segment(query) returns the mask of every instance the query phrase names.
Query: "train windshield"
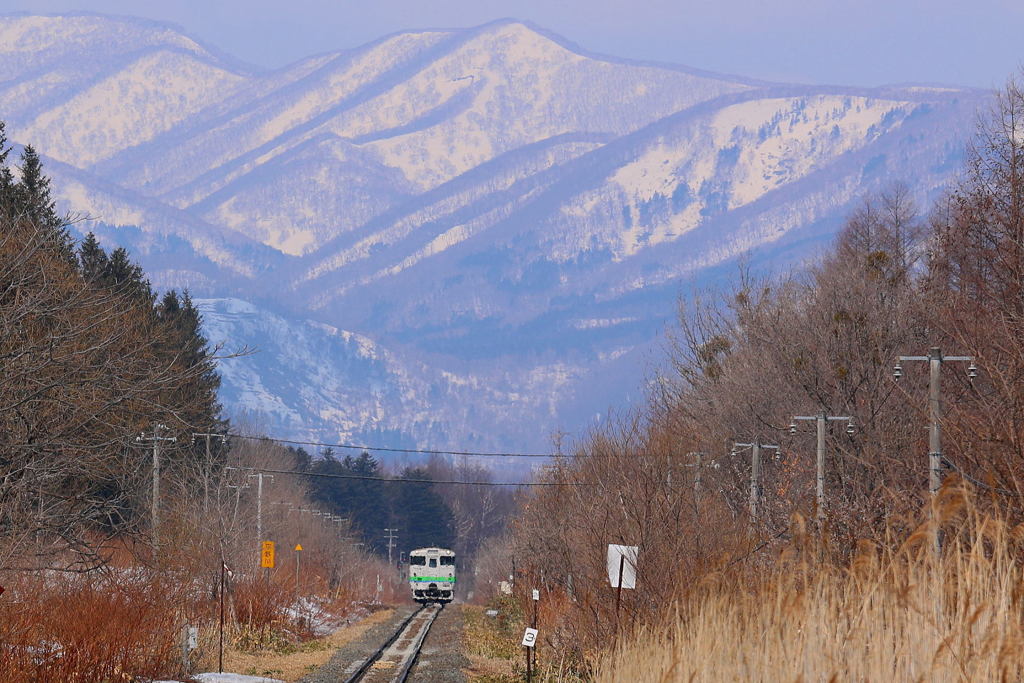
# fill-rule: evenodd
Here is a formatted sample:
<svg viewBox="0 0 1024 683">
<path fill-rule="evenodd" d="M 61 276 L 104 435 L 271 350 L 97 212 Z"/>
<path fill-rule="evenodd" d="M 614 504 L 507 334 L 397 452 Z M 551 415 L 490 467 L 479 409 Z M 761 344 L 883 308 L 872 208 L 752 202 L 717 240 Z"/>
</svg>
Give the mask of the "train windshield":
<svg viewBox="0 0 1024 683">
<path fill-rule="evenodd" d="M 426 564 L 426 558 L 422 556 L 410 556 L 410 565 L 414 565 L 423 566 Z"/>
<path fill-rule="evenodd" d="M 455 562 L 455 558 L 451 556 L 442 556 L 440 559 L 440 564 L 443 566 L 454 566 Z"/>
<path fill-rule="evenodd" d="M 429 562 L 429 566 L 432 567 L 436 567 L 437 565 L 437 559 L 435 558 L 430 558 Z"/>
</svg>

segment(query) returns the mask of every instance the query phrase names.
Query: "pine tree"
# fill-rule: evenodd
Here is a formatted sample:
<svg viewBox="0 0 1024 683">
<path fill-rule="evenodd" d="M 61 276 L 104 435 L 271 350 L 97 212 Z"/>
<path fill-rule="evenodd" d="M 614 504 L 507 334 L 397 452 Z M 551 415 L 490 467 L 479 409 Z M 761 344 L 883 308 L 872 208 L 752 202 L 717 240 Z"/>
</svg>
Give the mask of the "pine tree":
<svg viewBox="0 0 1024 683">
<path fill-rule="evenodd" d="M 49 178 L 44 175 L 41 161 L 37 153 L 31 145 L 26 145 L 21 156 L 21 179 L 14 188 L 15 207 L 16 215 L 32 222 L 45 231 L 62 257 L 70 263 L 75 263 L 73 240 L 70 236 L 65 220 L 57 215 L 54 201 L 51 196 Z"/>
<path fill-rule="evenodd" d="M 126 249 L 122 247 L 111 253 L 101 280 L 104 285 L 121 291 L 138 300 L 152 305 L 154 297 L 150 284 L 140 266 L 132 262 Z"/>
<path fill-rule="evenodd" d="M 78 256 L 80 271 L 84 279 L 90 283 L 100 283 L 109 265 L 109 258 L 92 232 L 89 232 L 79 248 Z"/>
<path fill-rule="evenodd" d="M 454 542 L 454 522 L 452 514 L 444 500 L 437 492 L 433 484 L 421 483 L 404 483 L 394 485 L 397 489 L 394 497 L 392 513 L 393 524 L 401 530 L 401 545 L 406 551 L 422 547 L 451 547 Z M 407 468 L 402 474 L 401 479 L 430 479 L 429 471 L 422 468 Z"/>
<path fill-rule="evenodd" d="M 202 330 L 202 317 L 187 291 L 179 296 L 175 290 L 169 290 L 161 299 L 155 310 L 162 337 L 163 362 L 178 366 L 186 379 L 174 404 L 180 406 L 176 412 L 191 426 L 204 429 L 225 427 L 219 417 L 221 407 L 216 399 L 220 383 L 215 360 Z"/>
<path fill-rule="evenodd" d="M 5 217 L 12 218 L 14 213 L 13 200 L 13 188 L 14 184 L 13 175 L 7 165 L 7 160 L 10 150 L 6 136 L 4 121 L 0 121 L 0 218 Z"/>
</svg>

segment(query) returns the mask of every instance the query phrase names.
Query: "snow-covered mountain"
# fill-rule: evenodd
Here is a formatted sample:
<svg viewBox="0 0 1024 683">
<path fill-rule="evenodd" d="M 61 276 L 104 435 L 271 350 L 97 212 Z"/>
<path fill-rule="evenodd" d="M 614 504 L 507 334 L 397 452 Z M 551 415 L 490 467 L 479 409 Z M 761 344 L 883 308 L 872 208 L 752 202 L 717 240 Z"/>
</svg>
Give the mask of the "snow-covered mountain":
<svg viewBox="0 0 1024 683">
<path fill-rule="evenodd" d="M 236 413 L 246 412 L 274 433 L 337 438 L 372 435 L 419 445 L 539 448 L 554 429 L 574 430 L 639 386 L 644 360 L 684 287 L 722 277 L 741 253 L 780 266 L 802 260 L 822 246 L 859 196 L 901 179 L 909 181 L 922 203 L 935 195 L 954 172 L 984 93 L 964 89 L 909 86 L 861 89 L 785 85 L 593 55 L 528 23 L 501 21 L 470 29 L 419 31 L 392 35 L 360 48 L 316 56 L 269 73 L 240 63 L 164 24 L 94 15 L 31 16 L 0 16 L 0 112 L 14 141 L 34 144 L 43 154 L 64 205 L 98 219 L 92 226 L 105 242 L 132 247 L 159 287 L 186 286 L 203 298 L 211 338 L 261 348 L 261 353 L 224 363 L 225 403 Z"/>
</svg>

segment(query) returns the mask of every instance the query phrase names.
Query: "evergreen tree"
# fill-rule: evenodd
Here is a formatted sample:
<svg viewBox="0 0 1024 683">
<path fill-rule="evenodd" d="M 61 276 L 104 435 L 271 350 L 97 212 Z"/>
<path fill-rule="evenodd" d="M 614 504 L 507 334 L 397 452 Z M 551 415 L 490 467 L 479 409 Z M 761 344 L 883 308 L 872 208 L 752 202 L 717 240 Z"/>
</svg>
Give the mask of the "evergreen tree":
<svg viewBox="0 0 1024 683">
<path fill-rule="evenodd" d="M 132 262 L 126 249 L 122 247 L 111 253 L 101 280 L 104 285 L 119 290 L 140 301 L 152 305 L 154 297 L 150 284 L 140 266 Z"/>
<path fill-rule="evenodd" d="M 155 310 L 162 336 L 161 348 L 164 355 L 163 362 L 179 367 L 183 377 L 187 378 L 178 397 L 169 397 L 172 405 L 180 406 L 176 412 L 191 427 L 207 429 L 224 427 L 219 418 L 221 408 L 217 400 L 220 379 L 216 366 L 216 361 L 202 332 L 202 317 L 187 291 L 180 297 L 175 290 L 169 290 L 161 299 Z"/>
<path fill-rule="evenodd" d="M 92 232 L 89 232 L 80 246 L 78 255 L 80 271 L 84 279 L 90 283 L 100 283 L 103 279 L 109 265 L 109 258 Z"/>
<path fill-rule="evenodd" d="M 453 516 L 442 496 L 437 493 L 433 484 L 423 483 L 404 483 L 392 485 L 396 488 L 393 500 L 392 515 L 392 526 L 399 527 L 400 545 L 405 551 L 423 547 L 442 547 L 451 548 L 455 541 Z M 407 480 L 430 479 L 428 471 L 422 468 L 407 468 L 400 477 Z"/>
<path fill-rule="evenodd" d="M 37 153 L 31 145 L 26 145 L 21 156 L 21 179 L 14 188 L 15 209 L 17 217 L 22 217 L 32 222 L 45 232 L 54 245 L 61 257 L 70 263 L 75 263 L 73 241 L 68 231 L 65 219 L 58 216 L 55 207 L 55 201 L 51 198 L 49 178 L 44 175 L 41 161 Z"/>
<path fill-rule="evenodd" d="M 13 188 L 14 184 L 13 175 L 7 165 L 7 160 L 10 150 L 6 136 L 4 121 L 0 121 L 0 217 L 13 217 Z"/>
<path fill-rule="evenodd" d="M 367 546 L 381 552 L 385 546 L 382 537 L 383 529 L 388 526 L 389 517 L 388 500 L 385 494 L 385 482 L 365 479 L 349 479 L 317 478 L 312 482 L 313 497 L 335 514 L 348 518 Z M 379 463 L 365 451 L 357 457 L 347 456 L 340 461 L 329 448 L 321 457 L 311 463 L 310 471 L 318 473 L 370 477 L 383 477 Z"/>
</svg>

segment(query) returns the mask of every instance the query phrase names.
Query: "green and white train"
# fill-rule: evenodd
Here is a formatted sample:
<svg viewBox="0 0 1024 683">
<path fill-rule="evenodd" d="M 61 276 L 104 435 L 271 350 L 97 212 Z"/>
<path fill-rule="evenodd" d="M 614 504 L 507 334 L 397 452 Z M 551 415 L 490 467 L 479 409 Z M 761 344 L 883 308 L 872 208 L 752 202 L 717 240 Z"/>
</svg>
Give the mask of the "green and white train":
<svg viewBox="0 0 1024 683">
<path fill-rule="evenodd" d="M 409 580 L 413 598 L 419 603 L 449 603 L 453 598 L 456 579 L 455 572 L 455 553 L 447 549 L 432 547 L 413 550 L 409 553 Z"/>
</svg>

